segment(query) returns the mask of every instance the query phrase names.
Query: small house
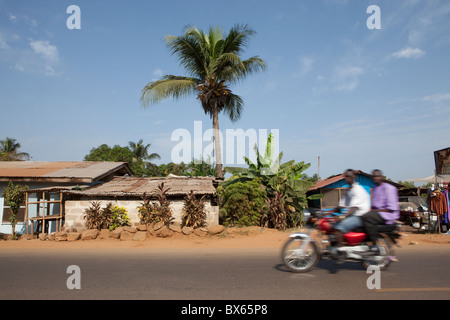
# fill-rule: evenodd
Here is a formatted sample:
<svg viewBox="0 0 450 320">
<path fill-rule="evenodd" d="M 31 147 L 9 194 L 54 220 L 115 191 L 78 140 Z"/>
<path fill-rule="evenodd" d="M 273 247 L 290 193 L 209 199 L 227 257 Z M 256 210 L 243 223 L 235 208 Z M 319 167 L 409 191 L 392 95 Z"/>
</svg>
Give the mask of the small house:
<svg viewBox="0 0 450 320">
<path fill-rule="evenodd" d="M 64 189 L 76 187 L 89 186 L 96 183 L 109 181 L 117 176 L 133 175 L 127 163 L 123 162 L 91 162 L 87 161 L 77 162 L 54 162 L 32 161 L 0 161 L 0 233 L 5 234 L 11 234 L 12 230 L 9 219 L 10 215 L 10 208 L 6 205 L 2 195 L 4 189 L 11 181 L 15 184 L 27 185 L 30 190 L 27 194 L 27 199 L 21 207 L 17 216 L 16 232 L 24 234 L 27 228 L 26 219 L 37 219 L 38 222 L 43 223 L 44 219 L 39 220 L 41 216 L 46 216 L 45 221 L 51 230 L 56 230 L 62 222 L 63 210 L 61 193 L 57 191 L 57 188 L 50 192 L 51 188 L 59 187 L 60 189 Z M 36 189 L 42 189 L 38 192 L 34 191 Z"/>
<path fill-rule="evenodd" d="M 316 194 L 321 194 L 322 198 L 318 200 L 314 200 L 309 203 L 309 207 L 322 209 L 327 208 L 332 208 L 338 206 L 340 200 L 345 194 L 349 187 L 345 180 L 344 173 L 333 176 L 326 179 L 317 181 L 315 185 L 311 187 L 307 194 L 309 195 Z M 355 170 L 356 176 L 355 182 L 359 183 L 370 195 L 375 183 L 372 180 L 372 175 L 359 170 Z M 397 188 L 401 188 L 403 185 L 387 180 L 383 181 L 393 185 Z"/>
<path fill-rule="evenodd" d="M 100 202 L 102 207 L 109 203 L 126 208 L 129 216 L 131 225 L 136 225 L 140 224 L 138 208 L 143 202 L 144 195 L 152 201 L 157 201 L 158 187 L 163 183 L 167 192 L 165 193 L 172 209 L 172 216 L 175 222 L 181 223 L 183 206 L 185 197 L 192 191 L 195 195 L 204 199 L 206 215 L 206 222 L 207 226 L 213 226 L 219 224 L 219 208 L 215 202 L 216 184 L 214 177 L 191 177 L 170 175 L 166 177 L 116 177 L 110 181 L 80 190 L 66 189 L 61 191 L 64 196 L 64 208 L 65 212 L 64 223 L 65 227 L 75 228 L 78 230 L 85 228 L 85 210 L 90 206 L 93 201 Z"/>
</svg>

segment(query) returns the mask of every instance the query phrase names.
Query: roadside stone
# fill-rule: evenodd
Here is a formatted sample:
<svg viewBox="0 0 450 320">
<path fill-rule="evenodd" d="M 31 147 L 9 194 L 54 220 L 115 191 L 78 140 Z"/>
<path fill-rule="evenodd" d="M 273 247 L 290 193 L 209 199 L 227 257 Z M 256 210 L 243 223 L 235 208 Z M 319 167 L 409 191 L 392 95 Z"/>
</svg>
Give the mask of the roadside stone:
<svg viewBox="0 0 450 320">
<path fill-rule="evenodd" d="M 152 236 L 156 233 L 155 232 L 152 227 L 149 226 L 147 229 L 146 234 L 147 232 L 147 236 Z"/>
<path fill-rule="evenodd" d="M 168 228 L 168 227 L 165 226 L 159 229 L 159 230 L 155 232 L 156 236 L 164 238 L 169 237 L 173 235 L 173 231 Z"/>
<path fill-rule="evenodd" d="M 59 231 L 61 232 L 56 232 L 54 235 L 55 242 L 56 241 L 67 241 L 67 233 L 64 231 Z"/>
<path fill-rule="evenodd" d="M 187 235 L 191 235 L 189 234 L 193 233 L 194 229 L 192 227 L 188 227 L 186 226 L 181 229 L 183 234 Z"/>
<path fill-rule="evenodd" d="M 131 233 L 135 233 L 139 230 L 136 227 L 126 226 L 122 228 L 124 229 L 123 230 Z"/>
<path fill-rule="evenodd" d="M 55 240 L 55 236 L 56 232 L 53 232 L 49 234 L 48 233 L 47 240 L 53 241 Z"/>
<path fill-rule="evenodd" d="M 141 225 L 137 225 L 136 227 L 138 231 L 147 231 L 147 225 L 143 224 L 139 224 Z"/>
<path fill-rule="evenodd" d="M 154 224 L 153 225 L 153 230 L 156 231 L 157 231 L 164 227 L 165 225 L 163 221 L 159 221 L 161 222 L 158 222 Z"/>
<path fill-rule="evenodd" d="M 101 239 L 109 239 L 111 236 L 111 231 L 108 229 L 101 229 L 98 236 Z"/>
<path fill-rule="evenodd" d="M 79 232 L 70 232 L 68 233 L 67 234 L 67 241 L 76 241 L 81 239 L 81 233 Z"/>
<path fill-rule="evenodd" d="M 20 240 L 31 240 L 33 239 L 33 235 L 29 234 L 22 234 L 19 239 Z"/>
<path fill-rule="evenodd" d="M 420 244 L 416 241 L 411 241 L 407 244 L 410 245 L 417 245 Z"/>
<path fill-rule="evenodd" d="M 216 226 L 212 226 L 207 228 L 208 232 L 212 235 L 216 235 L 222 233 L 225 229 L 226 228 L 222 225 L 214 225 Z"/>
<path fill-rule="evenodd" d="M 180 225 L 181 224 L 175 223 L 171 224 L 170 223 L 169 229 L 175 232 L 180 233 L 182 232 L 182 229 Z"/>
<path fill-rule="evenodd" d="M 120 239 L 121 234 L 123 231 L 123 227 L 119 227 L 110 232 L 110 237 L 114 238 L 115 239 Z"/>
<path fill-rule="evenodd" d="M 207 235 L 208 231 L 203 228 L 195 228 L 193 232 L 195 235 L 203 237 L 203 236 Z"/>
<path fill-rule="evenodd" d="M 146 240 L 147 236 L 147 232 L 145 231 L 139 231 L 135 233 L 133 237 L 133 241 L 142 241 Z"/>
<path fill-rule="evenodd" d="M 127 231 L 123 230 L 120 234 L 120 240 L 125 241 L 133 240 L 133 238 L 135 234 L 136 233 L 134 233 Z"/>
<path fill-rule="evenodd" d="M 81 238 L 83 240 L 92 240 L 96 239 L 99 233 L 100 232 L 96 229 L 88 229 L 82 233 Z"/>
<path fill-rule="evenodd" d="M 47 233 L 40 233 L 38 237 L 39 237 L 39 239 L 43 241 L 47 240 L 48 236 Z"/>
</svg>

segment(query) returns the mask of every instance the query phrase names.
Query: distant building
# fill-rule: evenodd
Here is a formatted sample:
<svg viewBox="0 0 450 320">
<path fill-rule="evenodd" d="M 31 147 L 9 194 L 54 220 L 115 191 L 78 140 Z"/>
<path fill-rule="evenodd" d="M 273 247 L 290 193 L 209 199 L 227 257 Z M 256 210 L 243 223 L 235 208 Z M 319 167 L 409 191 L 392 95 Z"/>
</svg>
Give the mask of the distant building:
<svg viewBox="0 0 450 320">
<path fill-rule="evenodd" d="M 166 177 L 117 177 L 110 181 L 105 183 L 81 190 L 66 190 L 62 191 L 64 196 L 65 220 L 65 226 L 75 228 L 78 230 L 85 228 L 84 211 L 90 206 L 92 201 L 100 201 L 103 207 L 110 202 L 117 206 L 126 208 L 132 225 L 136 225 L 140 224 L 139 212 L 137 208 L 142 205 L 144 193 L 151 201 L 156 201 L 159 191 L 158 187 L 162 182 L 167 190 L 166 195 L 172 210 L 172 216 L 175 222 L 181 223 L 184 203 L 184 199 L 191 191 L 198 197 L 204 197 L 205 208 L 206 212 L 206 222 L 207 226 L 211 226 L 219 224 L 219 209 L 215 202 L 214 196 L 216 192 L 214 177 L 191 177 L 170 175 Z"/>
<path fill-rule="evenodd" d="M 88 186 L 96 183 L 110 181 L 116 176 L 133 175 L 127 163 L 123 162 L 91 162 L 87 161 L 77 162 L 52 162 L 30 161 L 0 161 L 0 233 L 9 234 L 12 232 L 10 220 L 9 222 L 10 212 L 9 207 L 5 204 L 3 196 L 3 190 L 11 181 L 15 184 L 26 185 L 31 189 L 47 188 L 59 186 L 66 188 L 72 188 L 78 186 Z M 28 192 L 28 202 L 40 202 L 35 206 L 30 206 L 28 213 L 28 217 L 36 217 L 44 212 L 48 216 L 52 216 L 47 219 L 49 225 L 49 229 L 54 230 L 58 227 L 57 223 L 62 221 L 55 217 L 62 215 L 63 209 L 61 205 L 60 193 L 56 192 L 51 193 L 36 193 Z M 18 223 L 16 226 L 16 232 L 21 233 L 26 233 L 26 226 L 25 221 L 26 207 L 24 202 L 17 216 Z M 47 203 L 42 201 L 47 199 Z"/>
<path fill-rule="evenodd" d="M 315 208 L 332 208 L 338 206 L 340 200 L 345 194 L 349 187 L 349 185 L 345 182 L 344 173 L 327 178 L 324 180 L 320 180 L 316 182 L 315 186 L 311 187 L 307 195 L 316 194 L 321 194 L 324 196 L 319 200 L 310 201 L 309 206 Z M 355 182 L 359 183 L 370 195 L 374 185 L 371 175 L 359 170 L 355 170 L 356 176 Z M 384 181 L 393 185 L 398 188 L 402 188 L 402 185 L 385 179 Z"/>
</svg>

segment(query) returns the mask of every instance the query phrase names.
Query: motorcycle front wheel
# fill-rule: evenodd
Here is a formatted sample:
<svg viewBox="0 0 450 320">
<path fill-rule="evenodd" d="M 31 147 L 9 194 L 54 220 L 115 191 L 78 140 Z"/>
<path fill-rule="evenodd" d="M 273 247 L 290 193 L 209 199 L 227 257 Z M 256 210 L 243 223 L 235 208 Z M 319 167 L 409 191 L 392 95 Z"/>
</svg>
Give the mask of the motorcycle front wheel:
<svg viewBox="0 0 450 320">
<path fill-rule="evenodd" d="M 291 271 L 299 273 L 306 272 L 315 266 L 320 259 L 320 257 L 315 241 L 309 241 L 304 247 L 305 240 L 301 238 L 290 238 L 284 245 L 282 249 L 282 261 Z"/>
<path fill-rule="evenodd" d="M 375 266 L 379 268 L 381 270 L 385 269 L 390 263 L 391 261 L 388 257 L 392 255 L 393 248 L 392 250 L 392 244 L 385 238 L 381 236 L 380 237 L 377 242 L 378 247 L 379 246 L 381 254 L 368 257 L 362 261 L 362 266 L 366 269 L 370 266 Z"/>
</svg>

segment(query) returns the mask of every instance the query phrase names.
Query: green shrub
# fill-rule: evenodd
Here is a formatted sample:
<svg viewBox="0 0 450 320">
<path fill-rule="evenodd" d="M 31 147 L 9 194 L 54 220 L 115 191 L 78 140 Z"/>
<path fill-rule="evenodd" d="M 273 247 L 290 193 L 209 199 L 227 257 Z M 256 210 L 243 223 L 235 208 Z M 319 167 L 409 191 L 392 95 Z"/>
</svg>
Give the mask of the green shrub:
<svg viewBox="0 0 450 320">
<path fill-rule="evenodd" d="M 86 224 L 86 228 L 91 229 L 96 229 L 100 230 L 102 226 L 103 222 L 103 220 L 101 212 L 101 206 L 100 202 L 93 201 L 90 206 L 84 210 L 84 218 L 86 221 L 85 226 Z"/>
<path fill-rule="evenodd" d="M 129 216 L 126 208 L 115 205 L 114 207 L 112 203 L 108 203 L 102 210 L 100 202 L 92 201 L 91 206 L 84 210 L 84 217 L 86 221 L 86 228 L 91 229 L 108 229 L 113 230 L 120 226 L 129 226 L 131 225 Z"/>
<path fill-rule="evenodd" d="M 149 224 L 162 221 L 167 225 L 174 219 L 172 216 L 172 211 L 169 200 L 167 199 L 166 192 L 171 188 L 167 189 L 164 187 L 164 183 L 161 183 L 158 187 L 157 202 L 151 202 L 145 193 L 140 207 L 137 208 L 139 213 L 140 222 L 143 224 Z"/>
<path fill-rule="evenodd" d="M 192 190 L 184 199 L 184 203 L 182 217 L 182 226 L 186 226 L 196 228 L 205 226 L 206 222 L 206 213 L 204 200 L 204 196 L 199 198 L 195 196 Z"/>
<path fill-rule="evenodd" d="M 261 213 L 261 226 L 272 228 L 276 228 L 278 230 L 285 230 L 287 226 L 287 215 L 289 210 L 284 200 L 284 196 L 276 191 L 275 190 L 274 196 L 265 200 L 264 206 L 260 209 Z"/>
<path fill-rule="evenodd" d="M 129 226 L 131 225 L 127 210 L 125 207 L 120 207 L 116 205 L 111 208 L 112 217 L 110 218 L 112 219 L 111 224 L 109 227 L 110 231 L 114 230 L 119 227 L 124 226 Z"/>
<path fill-rule="evenodd" d="M 221 208 L 220 213 L 224 226 L 255 226 L 260 225 L 261 214 L 260 209 L 264 204 L 267 197 L 265 189 L 258 177 L 249 181 L 234 183 L 225 187 L 218 187 L 218 195 Z"/>
<path fill-rule="evenodd" d="M 11 239 L 13 240 L 17 239 L 15 231 L 15 227 L 17 223 L 17 219 L 16 217 L 21 205 L 25 199 L 25 193 L 28 189 L 28 186 L 15 185 L 11 180 L 5 189 L 4 189 L 2 194 L 4 198 L 5 205 L 9 205 L 11 214 L 10 219 L 9 219 L 11 223 L 12 229 Z"/>
</svg>

